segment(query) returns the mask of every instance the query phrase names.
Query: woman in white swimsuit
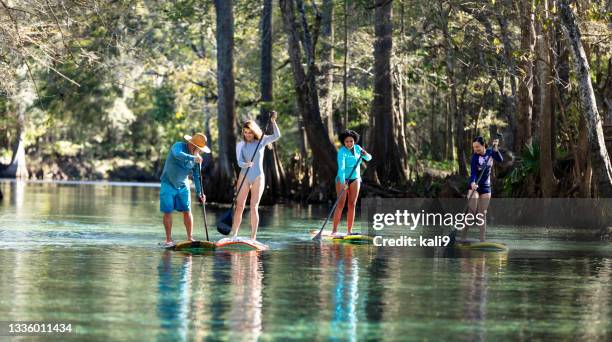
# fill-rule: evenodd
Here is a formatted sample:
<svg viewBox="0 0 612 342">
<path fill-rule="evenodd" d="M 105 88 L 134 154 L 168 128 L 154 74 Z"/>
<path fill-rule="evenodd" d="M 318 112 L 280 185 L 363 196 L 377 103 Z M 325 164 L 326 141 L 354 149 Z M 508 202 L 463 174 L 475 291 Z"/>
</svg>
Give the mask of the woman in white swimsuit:
<svg viewBox="0 0 612 342">
<path fill-rule="evenodd" d="M 263 163 L 265 147 L 280 138 L 281 134 L 276 122 L 277 113 L 273 111 L 270 114 L 270 119 L 273 129 L 273 135 L 264 135 L 261 129 L 254 120 L 249 120 L 244 123 L 242 129 L 242 136 L 243 140 L 237 145 L 236 150 L 238 164 L 241 170 L 237 184 L 239 187 L 246 173 L 246 179 L 237 197 L 235 210 L 232 223 L 231 238 L 236 239 L 241 222 L 247 196 L 251 191 L 250 211 L 251 239 L 256 240 L 256 236 L 259 222 L 258 206 L 265 187 L 265 175 L 263 171 Z M 251 159 L 255 153 L 255 158 Z"/>
</svg>

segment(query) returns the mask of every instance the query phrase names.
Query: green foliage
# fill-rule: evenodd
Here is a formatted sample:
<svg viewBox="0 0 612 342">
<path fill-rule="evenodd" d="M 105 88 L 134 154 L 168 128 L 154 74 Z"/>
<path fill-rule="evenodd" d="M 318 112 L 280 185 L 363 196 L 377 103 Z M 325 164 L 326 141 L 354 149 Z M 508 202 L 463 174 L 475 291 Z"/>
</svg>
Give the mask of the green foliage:
<svg viewBox="0 0 612 342">
<path fill-rule="evenodd" d="M 163 124 L 176 118 L 180 119 L 181 115 L 180 113 L 176 113 L 176 98 L 174 92 L 175 90 L 168 84 L 164 83 L 163 85 L 152 89 L 151 99 L 152 101 L 152 107 L 144 114 L 151 117 L 158 123 Z"/>
<path fill-rule="evenodd" d="M 373 94 L 372 89 L 367 88 L 365 89 L 353 86 L 349 86 L 347 90 L 349 108 L 349 128 L 354 129 L 367 127 L 369 123 L 368 124 L 370 109 L 370 105 L 373 98 Z M 339 102 L 336 105 L 337 115 L 345 115 L 339 112 L 343 110 L 343 104 Z"/>
<path fill-rule="evenodd" d="M 456 171 L 456 163 L 453 161 L 448 160 L 446 161 L 439 161 L 428 159 L 424 159 L 426 160 L 422 160 L 424 168 L 425 167 L 446 172 L 452 172 Z"/>
<path fill-rule="evenodd" d="M 530 144 L 526 144 L 521 154 L 521 158 L 519 164 L 511 171 L 510 175 L 504 178 L 504 191 L 505 195 L 512 195 L 514 188 L 521 184 L 530 176 L 535 176 L 539 175 L 539 167 L 540 151 L 539 144 L 535 143 Z"/>
<path fill-rule="evenodd" d="M 131 160 L 150 172 L 158 172 L 169 147 L 185 134 L 207 130 L 215 153 L 217 148 L 216 14 L 213 0 L 141 1 L 99 2 L 92 15 L 79 17 L 64 32 L 69 57 L 49 64 L 31 63 L 41 97 L 26 113 L 26 141 L 29 153 L 44 160 L 60 157 L 71 157 L 84 163 L 94 160 Z M 454 129 L 464 129 L 466 134 L 487 133 L 493 126 L 505 130 L 509 119 L 508 103 L 517 103 L 513 96 L 525 78 L 516 66 L 525 58 L 536 60 L 534 56 L 520 49 L 520 14 L 512 2 L 492 1 L 481 2 L 453 1 L 431 2 L 393 1 L 393 89 L 396 105 L 404 109 L 404 125 L 409 147 L 409 165 L 449 172 L 457 172 L 457 160 L 439 160 L 447 132 L 446 122 L 450 108 L 451 87 L 457 94 L 456 110 L 464 115 L 464 123 L 449 117 Z M 284 165 L 289 167 L 295 154 L 300 152 L 303 124 L 297 112 L 292 70 L 287 53 L 287 40 L 277 1 L 273 7 L 273 102 L 260 103 L 260 37 L 261 1 L 234 0 L 234 60 L 236 120 L 257 119 L 261 108 L 278 111 L 283 140 L 275 146 Z M 373 96 L 374 60 L 372 50 L 375 43 L 373 2 L 366 0 L 349 0 L 347 13 L 343 1 L 333 3 L 334 52 L 332 97 L 335 123 L 344 121 L 343 77 L 345 14 L 348 33 L 348 127 L 362 132 L 370 126 L 370 114 Z M 610 15 L 601 4 L 591 3 L 579 14 L 584 31 L 583 40 L 589 46 L 593 79 L 599 86 L 594 91 L 602 92 L 611 48 L 605 39 Z M 559 151 L 565 151 L 576 141 L 581 114 L 574 88 L 563 85 L 563 116 L 558 115 Z M 521 162 L 505 180 L 505 189 L 510 192 L 529 176 L 538 174 L 538 145 L 526 146 Z M 14 139 L 17 126 L 14 110 L 17 106 L 6 97 L 0 95 L 0 138 L 1 154 L 6 155 Z M 304 2 L 312 35 L 315 31 L 316 18 L 312 2 Z M 322 44 L 320 38 L 315 55 L 319 69 Z M 557 159 L 570 158 L 560 152 Z M 570 83 L 576 82 L 570 72 Z M 558 25 L 554 20 L 545 25 Z M 48 70 L 51 65 L 58 73 Z M 503 22 L 507 25 L 504 37 Z"/>
<path fill-rule="evenodd" d="M 112 104 L 116 96 L 120 94 L 120 89 L 113 85 L 108 75 L 90 67 L 79 67 L 73 64 L 66 64 L 60 70 L 64 75 L 74 81 L 77 85 L 54 73 L 47 73 L 47 77 L 41 88 L 41 98 L 37 105 L 41 109 L 47 111 L 54 121 L 61 125 L 56 133 L 63 138 L 81 140 L 88 139 L 90 132 L 94 132 L 101 127 L 107 126 L 108 122 L 107 110 Z M 73 129 L 77 124 L 81 128 L 78 130 Z"/>
</svg>

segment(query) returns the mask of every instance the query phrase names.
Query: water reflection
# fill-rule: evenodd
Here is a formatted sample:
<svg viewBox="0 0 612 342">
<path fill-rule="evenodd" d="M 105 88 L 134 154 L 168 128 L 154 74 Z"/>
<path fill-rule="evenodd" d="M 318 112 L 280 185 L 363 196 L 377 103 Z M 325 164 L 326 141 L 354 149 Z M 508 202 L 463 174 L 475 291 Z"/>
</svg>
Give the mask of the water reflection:
<svg viewBox="0 0 612 342">
<path fill-rule="evenodd" d="M 469 251 L 470 254 L 458 259 L 460 264 L 461 280 L 460 284 L 461 288 L 460 292 L 463 311 L 463 317 L 469 324 L 470 328 L 465 335 L 466 339 L 474 341 L 482 341 L 486 340 L 486 327 L 488 296 L 489 282 L 489 277 L 503 271 L 507 265 L 507 253 L 493 253 L 474 251 Z"/>
<path fill-rule="evenodd" d="M 342 248 L 342 245 L 333 245 L 329 250 L 333 260 L 333 265 L 335 268 L 335 284 L 332 292 L 334 309 L 332 318 L 331 327 L 333 331 L 343 330 L 346 334 L 345 338 L 353 342 L 356 338 L 356 300 L 358 295 L 359 267 L 358 259 L 353 257 L 352 248 Z"/>
<path fill-rule="evenodd" d="M 452 258 L 431 258 L 432 252 L 402 248 L 392 249 L 329 243 L 315 244 L 304 235 L 328 208 L 313 206 L 282 206 L 268 209 L 271 219 L 262 237 L 274 243 L 274 248 L 266 253 L 212 252 L 202 255 L 163 251 L 155 247 L 163 231 L 158 214 L 158 188 L 113 188 L 105 186 L 40 184 L 0 182 L 5 198 L 0 205 L 0 311 L 10 320 L 71 320 L 78 323 L 81 339 L 94 341 L 119 340 L 201 341 L 206 340 L 457 340 L 573 340 L 610 341 L 612 254 L 610 244 L 569 241 L 542 230 L 494 229 L 511 247 L 509 254 L 470 251 Z"/>
<path fill-rule="evenodd" d="M 371 266 L 374 259 L 372 252 L 377 250 L 366 246 L 360 246 L 337 243 L 320 245 L 319 254 L 320 252 L 319 264 L 320 268 L 328 271 L 321 275 L 319 293 L 319 304 L 323 312 L 331 312 L 329 331 L 320 331 L 320 338 L 329 338 L 334 341 L 339 340 L 355 341 L 359 339 L 359 321 L 367 321 L 368 309 L 376 307 L 372 312 L 379 312 L 382 293 L 376 291 L 376 285 L 372 289 L 370 285 L 384 280 L 384 270 L 382 269 L 378 279 L 370 279 Z"/>
<path fill-rule="evenodd" d="M 172 263 L 172 252 L 166 251 L 162 256 L 158 268 L 158 298 L 157 313 L 160 320 L 160 329 L 157 338 L 158 341 L 178 340 L 183 341 L 187 339 L 189 312 L 189 304 L 191 300 L 192 256 L 186 255 L 182 257 L 182 263 L 175 269 Z"/>
<path fill-rule="evenodd" d="M 229 311 L 228 322 L 231 328 L 229 336 L 230 340 L 256 341 L 261 334 L 262 328 L 262 305 L 263 271 L 262 264 L 260 260 L 261 252 L 255 251 L 250 251 L 245 253 L 234 253 L 222 252 L 217 254 L 229 253 L 224 257 L 229 258 L 231 267 L 231 283 L 232 287 L 230 313 Z"/>
<path fill-rule="evenodd" d="M 25 190 L 26 182 L 22 180 L 17 180 L 11 184 L 11 204 L 15 206 L 15 210 L 18 217 L 22 214 L 24 208 L 25 198 Z"/>
<path fill-rule="evenodd" d="M 230 340 L 256 341 L 260 336 L 262 331 L 262 310 L 263 270 L 260 252 L 255 251 L 245 252 L 233 252 L 220 251 L 203 255 L 195 255 L 166 251 L 161 257 L 158 268 L 157 316 L 161 325 L 156 340 L 163 341 L 173 340 L 180 341 L 195 339 L 215 339 L 215 334 L 220 331 L 227 331 Z M 198 262 L 201 267 L 194 267 L 194 257 Z"/>
</svg>

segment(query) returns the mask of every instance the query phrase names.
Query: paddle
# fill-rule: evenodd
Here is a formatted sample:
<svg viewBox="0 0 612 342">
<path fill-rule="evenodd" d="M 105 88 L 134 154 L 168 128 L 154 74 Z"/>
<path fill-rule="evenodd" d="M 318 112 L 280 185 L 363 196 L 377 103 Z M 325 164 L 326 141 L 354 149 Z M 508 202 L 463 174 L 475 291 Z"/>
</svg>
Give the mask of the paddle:
<svg viewBox="0 0 612 342">
<path fill-rule="evenodd" d="M 222 215 L 220 219 L 217 223 L 217 228 L 218 232 L 224 235 L 227 235 L 231 232 L 233 220 L 233 215 L 234 207 L 236 203 L 238 194 L 239 194 L 242 187 L 249 171 L 251 167 L 249 166 L 246 170 L 244 176 L 236 193 L 235 193 L 231 208 Z M 263 136 L 259 140 L 254 152 L 251 158 L 250 162 L 252 163 L 259 149 Z M 270 119 L 271 115 L 269 115 L 266 125 L 263 131 L 264 135 L 268 128 L 271 121 Z"/>
<path fill-rule="evenodd" d="M 329 219 L 335 210 L 339 201 L 342 197 L 347 188 L 348 187 L 343 187 L 343 188 L 332 207 L 332 208 L 327 217 L 325 221 L 317 234 L 313 238 L 314 241 L 320 241 L 321 239 L 321 235 L 325 226 L 329 220 Z M 355 165 L 351 171 L 349 175 L 353 175 L 353 174 L 358 166 L 363 156 L 364 155 L 360 155 Z M 346 185 L 346 180 L 345 183 Z"/>
<path fill-rule="evenodd" d="M 456 241 L 457 229 L 453 227 L 449 236 L 450 237 L 450 241 L 448 245 L 448 246 L 453 247 Z M 475 183 L 479 184 L 480 181 L 485 172 L 489 167 L 488 163 L 490 159 L 493 156 L 488 156 L 486 162 L 485 161 L 485 166 L 481 171 Z M 476 191 L 477 190 L 473 190 L 468 198 L 468 203 L 465 210 L 464 211 L 464 216 L 469 210 L 469 204 Z M 502 137 L 502 135 L 498 133 L 495 134 L 498 138 Z"/>
<path fill-rule="evenodd" d="M 206 241 L 209 241 L 209 238 L 207 224 L 207 219 L 205 207 L 205 201 L 202 201 L 202 210 L 204 222 L 205 231 L 206 235 Z M 200 178 L 200 185 L 201 195 L 205 194 L 204 193 L 203 186 L 202 174 L 201 169 L 201 163 L 198 168 L 198 170 Z"/>
</svg>

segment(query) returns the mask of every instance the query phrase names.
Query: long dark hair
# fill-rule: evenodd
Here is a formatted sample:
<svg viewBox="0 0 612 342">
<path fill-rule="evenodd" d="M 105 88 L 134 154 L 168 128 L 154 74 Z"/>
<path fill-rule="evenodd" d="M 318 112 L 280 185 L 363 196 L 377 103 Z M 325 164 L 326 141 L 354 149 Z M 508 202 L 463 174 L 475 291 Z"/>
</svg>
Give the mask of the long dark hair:
<svg viewBox="0 0 612 342">
<path fill-rule="evenodd" d="M 488 146 L 485 142 L 483 137 L 482 136 L 478 136 L 473 139 L 473 142 L 477 142 L 483 146 L 486 148 L 484 149 L 488 148 Z"/>
</svg>

